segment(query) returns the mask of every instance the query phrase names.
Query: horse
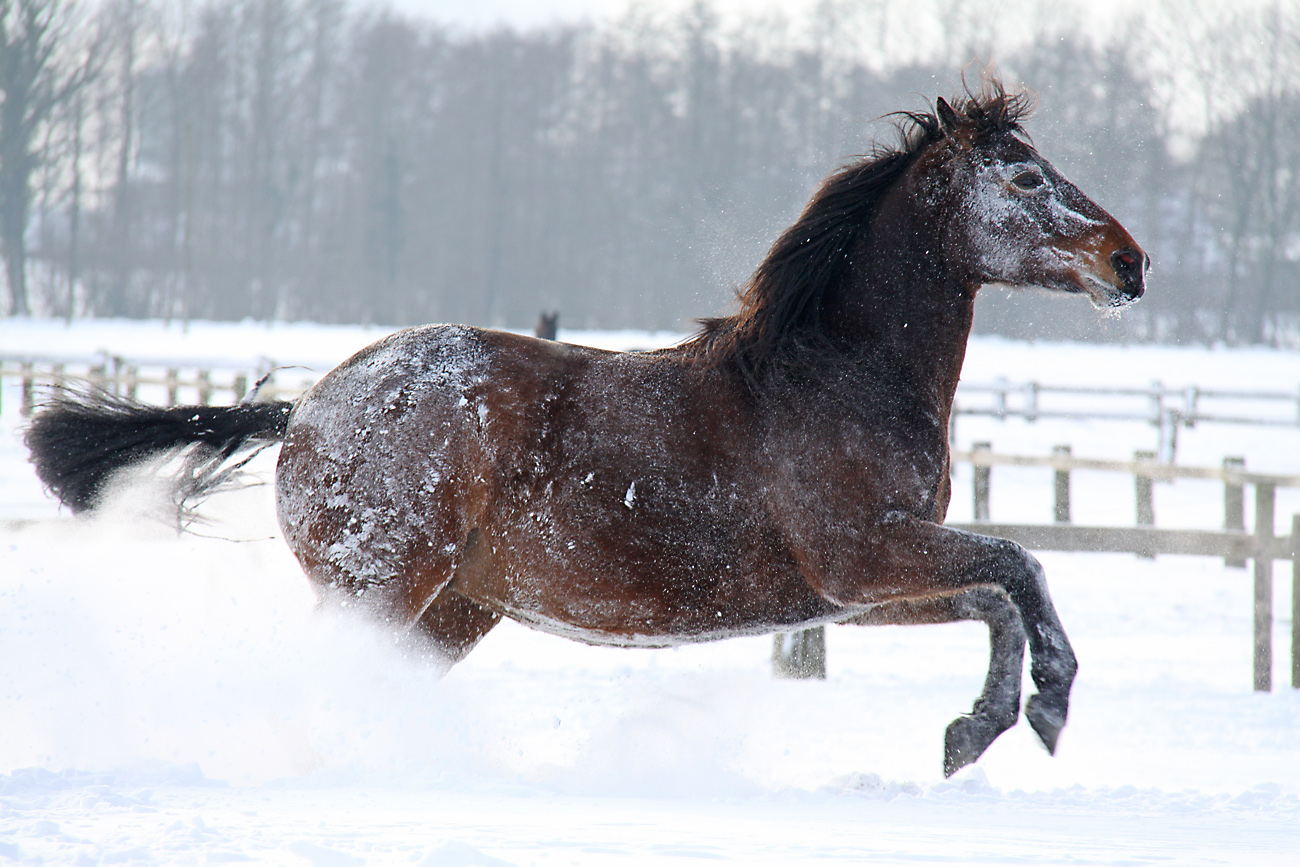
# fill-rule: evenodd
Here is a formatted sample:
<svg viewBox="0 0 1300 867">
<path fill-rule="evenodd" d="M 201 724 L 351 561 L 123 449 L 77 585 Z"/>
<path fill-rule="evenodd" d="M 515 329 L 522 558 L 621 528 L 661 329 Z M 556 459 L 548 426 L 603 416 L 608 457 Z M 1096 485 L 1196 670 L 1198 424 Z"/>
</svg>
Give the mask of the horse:
<svg viewBox="0 0 1300 867">
<path fill-rule="evenodd" d="M 1014 542 L 944 527 L 950 497 L 949 420 L 979 288 L 990 283 L 1084 294 L 1099 308 L 1122 308 L 1142 296 L 1149 259 L 1125 229 L 1039 155 L 1022 129 L 1032 100 L 990 78 L 956 99 L 895 116 L 897 144 L 882 144 L 828 176 L 741 289 L 737 313 L 703 321 L 697 333 L 672 348 L 620 353 L 459 325 L 431 325 L 399 331 L 354 355 L 293 402 L 247 402 L 231 407 L 152 407 L 102 393 L 55 398 L 32 421 L 25 437 L 41 480 L 76 511 L 94 507 L 114 469 L 187 445 L 194 454 L 187 491 L 204 490 L 248 450 L 282 442 L 275 478 L 277 514 L 284 538 L 325 603 L 358 609 L 424 648 L 445 668 L 461 660 L 503 618 L 595 646 L 659 647 L 841 623 L 867 625 L 981 621 L 990 631 L 990 660 L 982 694 L 944 733 L 943 768 L 946 777 L 974 761 L 1019 717 L 1026 642 L 1036 687 L 1023 712 L 1049 754 L 1056 750 L 1078 665 L 1036 559 Z"/>
</svg>

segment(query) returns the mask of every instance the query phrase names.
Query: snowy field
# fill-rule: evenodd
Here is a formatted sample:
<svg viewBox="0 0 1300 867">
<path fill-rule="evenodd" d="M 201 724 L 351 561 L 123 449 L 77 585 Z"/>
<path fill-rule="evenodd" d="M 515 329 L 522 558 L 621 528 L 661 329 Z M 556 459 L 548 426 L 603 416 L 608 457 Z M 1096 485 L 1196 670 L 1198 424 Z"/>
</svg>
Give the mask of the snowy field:
<svg viewBox="0 0 1300 867">
<path fill-rule="evenodd" d="M 442 682 L 363 624 L 314 611 L 311 591 L 277 534 L 268 486 L 213 498 L 200 534 L 176 538 L 143 496 L 116 503 L 96 520 L 65 519 L 39 489 L 17 438 L 17 388 L 5 386 L 0 443 L 0 862 L 66 864 L 241 862 L 294 865 L 894 864 L 1293 865 L 1300 850 L 1300 694 L 1289 688 L 1290 568 L 1277 564 L 1274 693 L 1251 692 L 1251 573 L 1205 558 L 1041 554 L 1059 611 L 1082 665 L 1057 757 L 1048 757 L 1023 722 L 1001 737 L 975 766 L 942 780 L 943 727 L 978 695 L 987 659 L 986 634 L 976 625 L 828 630 L 829 679 L 821 683 L 772 680 L 766 637 L 660 651 L 593 649 L 503 623 Z M 1300 386 L 1300 353 L 1079 346 L 973 340 L 965 378 L 1122 385 L 1168 384 L 1293 390 Z M 80 323 L 0 322 L 0 351 L 274 359 L 329 367 L 382 332 L 302 327 Z M 1001 451 L 1041 454 L 1064 442 L 1078 455 L 1123 459 L 1154 444 L 1154 429 L 1140 424 L 1033 424 L 963 419 L 958 441 L 990 440 Z M 1240 454 L 1252 469 L 1300 474 L 1300 432 L 1204 425 L 1183 435 L 1180 463 L 1210 466 Z M 994 469 L 993 519 L 1048 522 L 1052 514 L 1049 470 Z M 1222 486 L 1182 481 L 1156 487 L 1158 525 L 1213 528 L 1222 522 Z M 1076 522 L 1132 524 L 1132 478 L 1080 473 L 1074 482 Z M 615 347 L 656 345 L 671 335 L 562 333 L 561 338 Z M 952 519 L 970 519 L 970 470 L 957 473 Z M 1280 495 L 1276 531 L 1288 532 L 1300 491 Z"/>
</svg>

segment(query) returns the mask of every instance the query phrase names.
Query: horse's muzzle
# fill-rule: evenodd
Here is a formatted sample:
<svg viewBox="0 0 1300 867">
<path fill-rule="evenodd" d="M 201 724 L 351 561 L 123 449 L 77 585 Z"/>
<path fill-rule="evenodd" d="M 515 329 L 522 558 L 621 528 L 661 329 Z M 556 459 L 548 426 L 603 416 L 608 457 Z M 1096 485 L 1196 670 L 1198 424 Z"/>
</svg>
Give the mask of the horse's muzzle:
<svg viewBox="0 0 1300 867">
<path fill-rule="evenodd" d="M 1144 292 L 1144 276 L 1150 265 L 1150 257 L 1137 248 L 1125 247 L 1111 254 L 1110 263 L 1121 283 L 1121 290 L 1127 300 L 1132 301 L 1141 297 Z"/>
</svg>

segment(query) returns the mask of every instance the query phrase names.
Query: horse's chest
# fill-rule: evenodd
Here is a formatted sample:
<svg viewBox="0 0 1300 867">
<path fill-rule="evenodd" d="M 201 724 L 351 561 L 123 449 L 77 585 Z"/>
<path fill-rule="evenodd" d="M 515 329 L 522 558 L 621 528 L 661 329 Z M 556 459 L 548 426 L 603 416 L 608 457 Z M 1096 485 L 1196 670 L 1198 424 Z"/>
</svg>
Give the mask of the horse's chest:
<svg viewBox="0 0 1300 867">
<path fill-rule="evenodd" d="M 772 481 L 769 494 L 782 514 L 797 512 L 810 521 L 831 526 L 862 524 L 887 511 L 901 510 L 930 519 L 947 470 L 947 440 L 926 430 L 896 430 L 884 424 L 871 428 L 861 424 L 844 424 L 830 436 L 805 433 L 777 440 L 768 449 Z"/>
</svg>

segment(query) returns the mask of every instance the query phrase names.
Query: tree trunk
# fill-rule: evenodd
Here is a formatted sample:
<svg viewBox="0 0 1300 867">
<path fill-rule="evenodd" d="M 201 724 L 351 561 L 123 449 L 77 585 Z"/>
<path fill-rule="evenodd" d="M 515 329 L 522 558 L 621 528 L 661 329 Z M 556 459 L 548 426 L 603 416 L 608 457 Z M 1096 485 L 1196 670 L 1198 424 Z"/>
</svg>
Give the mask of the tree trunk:
<svg viewBox="0 0 1300 867">
<path fill-rule="evenodd" d="M 10 298 L 9 313 L 16 316 L 27 316 L 30 311 L 26 280 L 26 256 L 25 233 L 30 205 L 29 179 L 31 162 L 27 157 L 26 141 L 14 143 L 19 146 L 3 148 L 0 158 L 0 250 L 3 254 Z"/>
</svg>

